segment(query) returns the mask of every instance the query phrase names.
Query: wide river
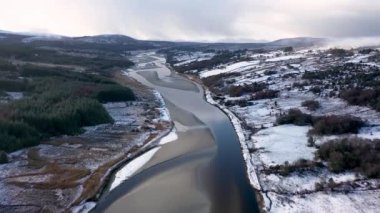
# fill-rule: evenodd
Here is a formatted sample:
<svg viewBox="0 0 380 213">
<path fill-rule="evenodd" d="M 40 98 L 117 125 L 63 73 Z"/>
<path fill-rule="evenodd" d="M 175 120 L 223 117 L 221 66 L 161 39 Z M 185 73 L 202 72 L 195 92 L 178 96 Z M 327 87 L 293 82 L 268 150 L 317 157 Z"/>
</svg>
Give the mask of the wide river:
<svg viewBox="0 0 380 213">
<path fill-rule="evenodd" d="M 159 213 L 216 212 L 250 213 L 259 212 L 254 191 L 249 182 L 238 139 L 233 127 L 227 116 L 217 108 L 206 102 L 203 96 L 203 90 L 199 85 L 172 72 L 165 66 L 165 60 L 162 56 L 148 52 L 134 55 L 135 67 L 130 70 L 130 75 L 142 83 L 160 92 L 164 98 L 177 131 L 178 139 L 170 143 L 163 145 L 149 162 L 133 176 L 100 200 L 94 212 Z"/>
</svg>

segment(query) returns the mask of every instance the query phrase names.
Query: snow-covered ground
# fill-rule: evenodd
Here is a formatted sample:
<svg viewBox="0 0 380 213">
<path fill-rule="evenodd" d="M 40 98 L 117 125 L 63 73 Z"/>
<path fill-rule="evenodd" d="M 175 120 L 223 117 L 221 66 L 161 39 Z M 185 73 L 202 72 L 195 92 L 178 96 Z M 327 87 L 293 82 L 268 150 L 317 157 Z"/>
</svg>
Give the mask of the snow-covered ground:
<svg viewBox="0 0 380 213">
<path fill-rule="evenodd" d="M 160 139 L 159 144 L 162 145 L 172 142 L 178 139 L 178 135 L 177 134 L 176 129 L 177 128 L 173 127 L 172 131 L 167 135 L 164 137 Z"/>
<path fill-rule="evenodd" d="M 13 100 L 19 100 L 23 98 L 24 96 L 22 92 L 6 92 L 10 99 Z"/>
<path fill-rule="evenodd" d="M 330 96 L 331 89 L 323 89 L 325 82 L 317 86 L 322 86 L 322 93 L 314 93 L 310 91 L 313 85 L 297 87 L 293 85 L 303 82 L 302 75 L 306 72 L 315 72 L 348 63 L 369 64 L 380 65 L 368 60 L 374 53 L 366 54 L 356 53 L 352 56 L 340 58 L 325 53 L 326 49 L 296 51 L 292 53 L 283 53 L 279 51 L 275 51 L 264 54 L 253 54 L 250 61 L 238 62 L 221 65 L 216 69 L 199 71 L 198 74 L 201 79 L 216 75 L 234 72 L 238 75 L 228 76 L 223 79 L 225 88 L 231 81 L 235 85 L 243 85 L 258 82 L 269 83 L 268 88 L 279 91 L 278 97 L 270 99 L 251 100 L 250 96 L 232 97 L 226 95 L 220 98 L 220 92 L 217 99 L 209 90 L 205 90 L 207 102 L 216 105 L 228 114 L 240 139 L 244 158 L 247 163 L 247 170 L 252 186 L 262 192 L 266 211 L 275 212 L 376 212 L 380 206 L 380 179 L 367 179 L 354 172 L 348 172 L 337 174 L 331 172 L 326 168 L 319 168 L 312 171 L 294 172 L 284 176 L 274 172 L 267 172 L 270 167 L 296 163 L 301 159 L 305 160 L 314 161 L 317 147 L 308 145 L 308 133 L 312 126 L 276 125 L 276 118 L 290 109 L 297 108 L 303 112 L 314 116 L 337 115 L 350 115 L 361 118 L 367 125 L 360 129 L 358 134 L 323 136 L 314 137 L 315 144 L 319 145 L 331 139 L 353 136 L 372 139 L 380 139 L 380 113 L 368 107 L 350 105 L 336 96 Z M 336 191 L 325 188 L 320 191 L 316 188 L 317 184 L 324 183 L 331 180 L 340 187 Z M 301 104 L 307 100 L 315 100 L 320 103 L 320 107 L 312 112 Z M 248 100 L 249 104 L 242 106 L 238 104 L 224 105 L 227 101 L 240 101 Z M 224 87 L 219 90 L 223 92 L 227 91 Z M 250 128 L 242 128 L 245 124 Z M 369 70 L 365 66 L 362 70 Z M 271 71 L 270 75 L 265 73 Z"/>
<path fill-rule="evenodd" d="M 166 107 L 165 101 L 164 100 L 162 96 L 158 91 L 154 91 L 154 93 L 157 99 L 160 103 L 160 107 L 158 109 L 160 112 L 160 118 L 162 121 L 166 121 L 170 122 L 171 121 L 170 114 L 167 108 Z"/>
<path fill-rule="evenodd" d="M 259 64 L 260 61 L 254 61 L 246 62 L 248 61 L 244 61 L 240 62 L 227 65 L 223 67 L 211 70 L 202 71 L 200 74 L 201 79 L 202 78 L 204 78 L 208 77 L 225 73 L 236 72 L 240 72 L 244 70 L 250 69 L 254 67 Z"/>
<path fill-rule="evenodd" d="M 373 190 L 369 191 L 359 191 L 348 193 L 321 192 L 317 192 L 312 194 L 304 195 L 289 196 L 279 195 L 275 193 L 268 193 L 268 195 L 272 200 L 271 212 L 298 212 L 319 213 L 323 212 L 340 213 L 347 213 L 345 212 L 354 213 L 374 213 L 379 212 L 380 190 Z"/>
<path fill-rule="evenodd" d="M 192 52 L 184 54 L 178 55 L 176 55 L 176 57 L 174 59 L 179 62 L 175 64 L 175 66 L 179 66 L 191 63 L 191 62 L 208 60 L 212 58 L 215 54 L 213 53 L 194 52 Z"/>
<path fill-rule="evenodd" d="M 110 191 L 114 189 L 128 179 L 134 174 L 148 162 L 150 161 L 150 160 L 160 148 L 161 147 L 156 147 L 141 155 L 133 160 L 127 164 L 115 174 L 115 178 L 112 183 L 110 187 Z"/>
<path fill-rule="evenodd" d="M 297 54 L 293 55 L 290 55 L 277 57 L 271 58 L 266 60 L 266 62 L 274 62 L 285 61 L 293 59 L 297 59 L 305 57 L 303 54 Z"/>
<path fill-rule="evenodd" d="M 307 133 L 310 129 L 310 127 L 306 126 L 284 125 L 279 126 L 271 127 L 259 131 L 252 136 L 252 140 L 255 144 L 256 149 L 263 150 L 262 152 L 259 151 L 260 158 L 264 164 L 268 166 L 275 165 L 280 165 L 286 162 L 292 163 L 300 159 L 312 160 L 314 156 L 315 148 L 309 147 L 307 145 Z"/>
</svg>

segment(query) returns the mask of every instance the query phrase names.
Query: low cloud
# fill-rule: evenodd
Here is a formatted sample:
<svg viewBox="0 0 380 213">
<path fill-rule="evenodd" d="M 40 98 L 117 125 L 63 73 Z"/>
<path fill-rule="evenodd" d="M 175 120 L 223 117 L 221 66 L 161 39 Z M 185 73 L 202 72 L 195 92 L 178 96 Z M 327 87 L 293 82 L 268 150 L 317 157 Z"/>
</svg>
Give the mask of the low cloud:
<svg viewBox="0 0 380 213">
<path fill-rule="evenodd" d="M 380 35 L 380 1 L 376 0 L 320 0 L 316 1 L 294 0 L 191 0 L 77 0 L 36 0 L 32 1 L 16 0 L 0 0 L 0 28 L 7 30 L 22 31 L 29 31 L 36 29 L 52 33 L 76 36 L 112 33 L 126 34 L 141 39 L 212 41 L 241 41 L 272 40 L 287 37 L 306 36 L 338 38 L 353 37 L 374 37 Z"/>
</svg>

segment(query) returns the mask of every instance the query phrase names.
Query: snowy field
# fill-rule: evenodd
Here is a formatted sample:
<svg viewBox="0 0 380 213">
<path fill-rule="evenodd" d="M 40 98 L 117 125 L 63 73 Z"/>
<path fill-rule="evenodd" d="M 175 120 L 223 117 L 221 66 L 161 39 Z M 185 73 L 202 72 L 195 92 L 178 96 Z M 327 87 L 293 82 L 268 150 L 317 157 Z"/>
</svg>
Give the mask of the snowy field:
<svg viewBox="0 0 380 213">
<path fill-rule="evenodd" d="M 248 62 L 246 61 L 242 61 L 244 62 L 240 62 L 227 65 L 223 67 L 211 70 L 204 71 L 200 73 L 200 77 L 203 78 L 204 78 L 208 77 L 225 73 L 236 72 L 240 72 L 245 70 L 250 69 L 254 67 L 259 64 L 259 61 L 252 61 Z"/>
<path fill-rule="evenodd" d="M 307 132 L 311 129 L 308 127 L 303 127 L 292 125 L 280 125 L 282 126 L 270 127 L 260 131 L 251 137 L 254 144 L 255 142 L 255 148 L 263 151 L 259 153 L 261 161 L 267 166 L 283 164 L 287 161 L 287 162 L 292 163 L 299 159 L 303 159 L 312 160 L 314 156 L 315 148 L 307 147 Z"/>
<path fill-rule="evenodd" d="M 356 52 L 352 55 L 341 58 L 325 53 L 325 49 L 313 49 L 285 53 L 281 51 L 275 51 L 262 54 L 254 54 L 250 56 L 251 60 L 236 62 L 220 65 L 213 69 L 198 72 L 200 79 L 228 73 L 238 73 L 223 79 L 225 87 L 230 81 L 235 85 L 248 85 L 257 82 L 267 83 L 269 89 L 279 91 L 278 96 L 270 99 L 250 100 L 249 96 L 231 97 L 227 94 L 220 98 L 220 93 L 226 93 L 226 88 L 219 88 L 218 97 L 206 89 L 206 98 L 209 103 L 216 105 L 228 114 L 240 139 L 244 158 L 247 163 L 247 170 L 253 187 L 262 191 L 266 211 L 272 212 L 376 212 L 380 206 L 380 179 L 368 179 L 355 172 L 333 173 L 326 168 L 318 168 L 311 171 L 293 172 L 285 176 L 272 171 L 268 173 L 268 169 L 274 166 L 290 165 L 302 159 L 313 162 L 316 156 L 317 146 L 329 140 L 342 137 L 357 137 L 373 139 L 380 139 L 380 113 L 366 106 L 353 106 L 336 96 L 331 96 L 332 89 L 322 89 L 320 93 L 311 92 L 313 85 L 308 85 L 297 87 L 293 85 L 303 82 L 302 75 L 306 72 L 315 72 L 336 66 L 343 66 L 347 63 L 356 63 L 361 66 L 379 66 L 377 62 L 370 61 L 375 52 L 367 54 Z M 276 125 L 276 118 L 294 107 L 313 116 L 340 115 L 351 115 L 359 118 L 367 124 L 360 129 L 358 134 L 319 136 L 314 137 L 316 146 L 309 146 L 308 141 L 308 133 L 312 126 Z M 310 110 L 301 104 L 308 100 L 314 100 L 320 102 L 320 107 L 315 110 Z M 327 188 L 318 189 L 317 185 L 328 183 L 329 181 L 335 184 L 334 190 Z M 234 104 L 226 106 L 226 101 L 246 101 L 250 104 L 244 105 Z M 250 128 L 242 128 L 241 122 L 245 124 Z M 321 86 L 330 82 L 324 81 Z M 370 69 L 365 67 L 365 71 Z"/>
</svg>

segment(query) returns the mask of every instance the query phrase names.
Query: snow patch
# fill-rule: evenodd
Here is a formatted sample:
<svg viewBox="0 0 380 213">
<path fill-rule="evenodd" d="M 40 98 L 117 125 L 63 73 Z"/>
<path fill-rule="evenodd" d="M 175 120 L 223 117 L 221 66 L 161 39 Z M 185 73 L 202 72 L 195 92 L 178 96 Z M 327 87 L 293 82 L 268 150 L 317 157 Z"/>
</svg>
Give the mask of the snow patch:
<svg viewBox="0 0 380 213">
<path fill-rule="evenodd" d="M 166 121 L 170 122 L 171 121 L 170 114 L 167 108 L 166 107 L 165 101 L 164 100 L 162 96 L 159 92 L 155 90 L 154 93 L 156 97 L 160 103 L 160 108 L 157 109 L 160 111 L 160 118 L 162 121 Z"/>
<path fill-rule="evenodd" d="M 266 62 L 272 62 L 285 61 L 287 60 L 298 59 L 306 57 L 302 54 L 296 54 L 298 55 L 294 55 L 282 56 L 269 59 L 266 60 Z"/>
<path fill-rule="evenodd" d="M 240 72 L 247 69 L 252 68 L 252 66 L 257 65 L 261 62 L 258 60 L 254 60 L 256 61 L 245 61 L 232 64 L 228 65 L 225 67 L 212 70 L 209 70 L 201 72 L 200 75 L 201 78 L 204 78 L 212 76 L 230 72 Z"/>
<path fill-rule="evenodd" d="M 311 160 L 315 157 L 313 153 L 317 150 L 307 146 L 307 133 L 311 128 L 306 126 L 282 125 L 268 128 L 260 131 L 251 137 L 254 142 L 257 148 L 265 150 L 260 152 L 261 159 L 265 165 L 274 165 L 283 164 L 287 161 L 290 163 L 296 161 L 301 158 L 304 159 Z"/>
<path fill-rule="evenodd" d="M 115 174 L 115 178 L 110 187 L 110 191 L 114 189 L 124 182 L 124 181 L 128 179 L 140 169 L 148 162 L 150 161 L 155 154 L 160 148 L 161 147 L 156 147 L 141 155 L 133 160 L 127 164 Z"/>
<path fill-rule="evenodd" d="M 95 208 L 96 204 L 95 202 L 87 202 L 83 204 L 78 206 L 74 207 L 71 212 L 74 213 L 88 213 L 93 209 Z"/>
<path fill-rule="evenodd" d="M 176 130 L 174 127 L 173 130 L 166 136 L 160 139 L 160 140 L 159 144 L 162 145 L 172 142 L 178 139 L 178 134 L 177 136 Z"/>
</svg>

